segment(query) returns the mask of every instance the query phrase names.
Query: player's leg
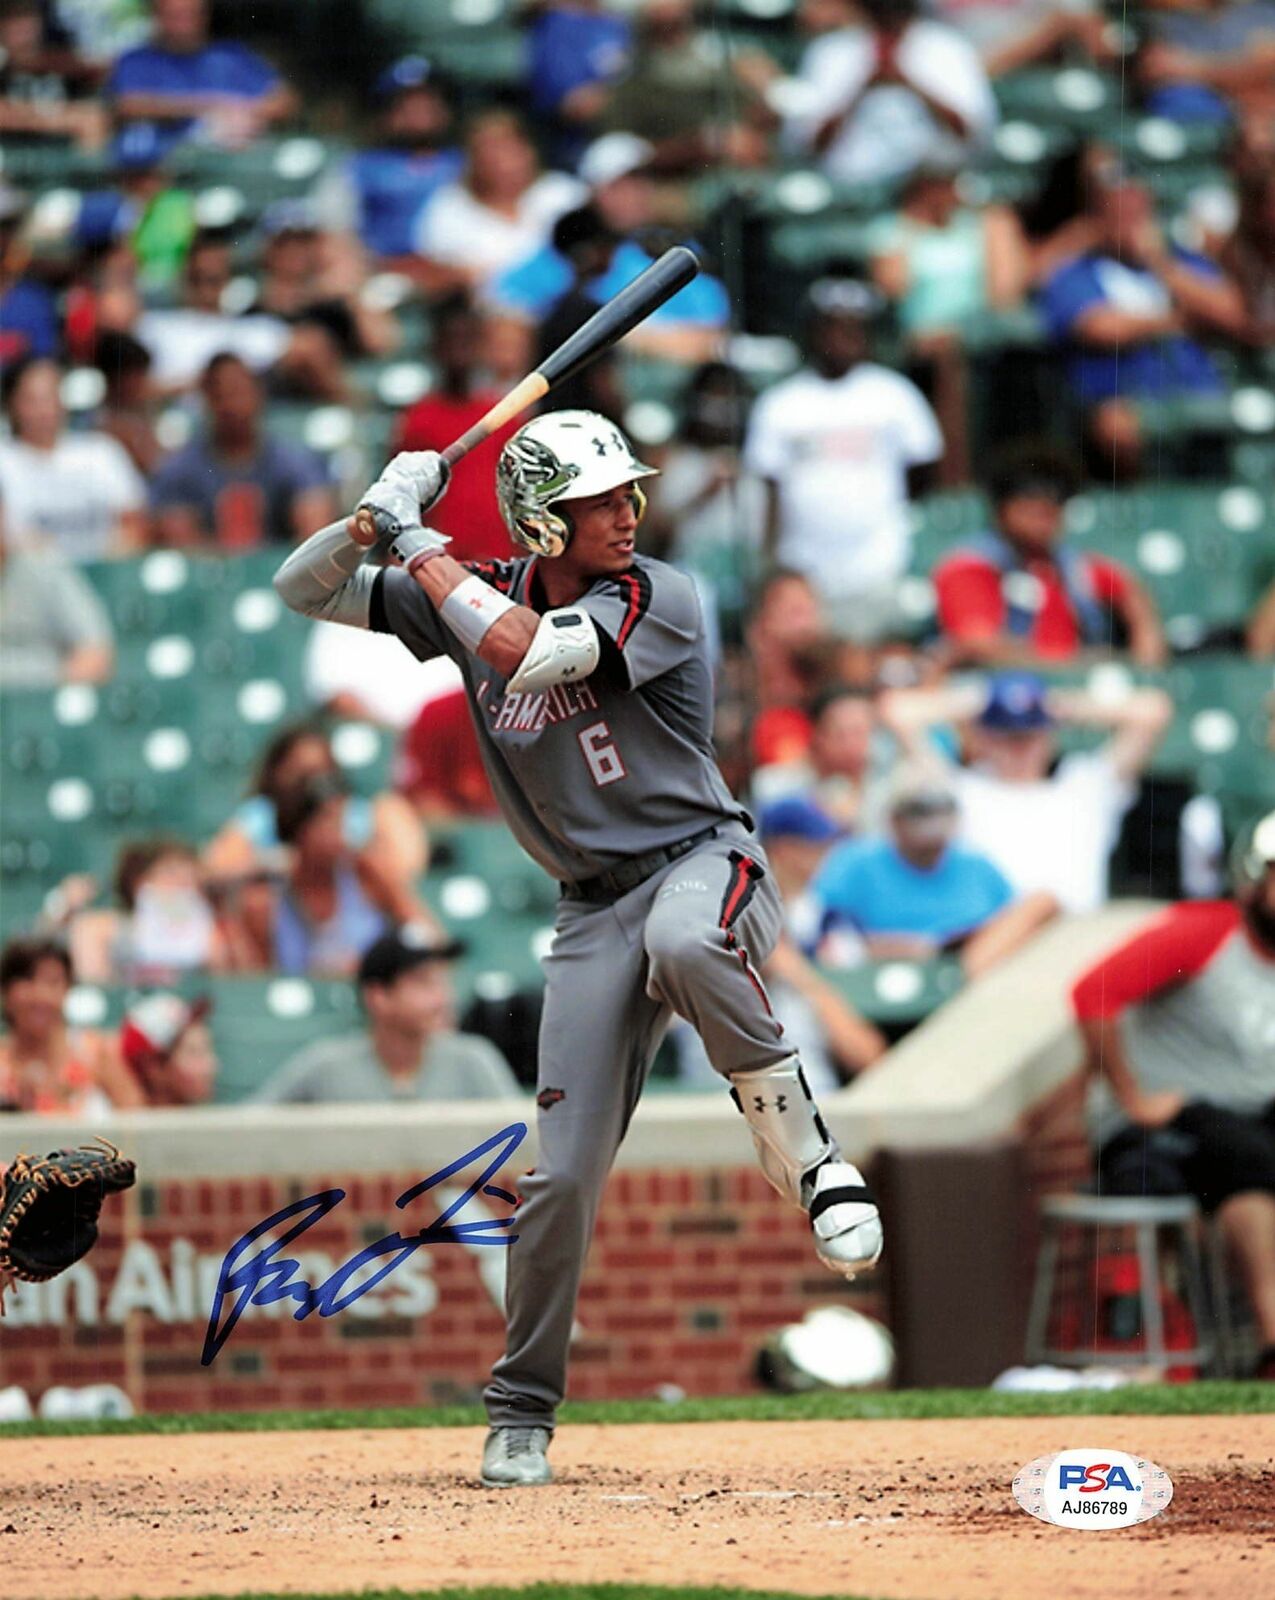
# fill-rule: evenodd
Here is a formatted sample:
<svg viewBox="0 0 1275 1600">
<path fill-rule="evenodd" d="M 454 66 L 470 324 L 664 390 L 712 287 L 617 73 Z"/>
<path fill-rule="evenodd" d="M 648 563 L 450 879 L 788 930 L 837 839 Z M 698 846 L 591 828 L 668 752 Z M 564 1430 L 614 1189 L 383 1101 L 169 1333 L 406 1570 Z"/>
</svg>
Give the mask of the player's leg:
<svg viewBox="0 0 1275 1600">
<path fill-rule="evenodd" d="M 640 919 L 626 919 L 616 909 L 567 903 L 560 909 L 553 946 L 545 962 L 546 988 L 538 1064 L 538 1149 L 534 1171 L 519 1184 L 521 1203 L 516 1214 L 517 1239 L 508 1251 L 506 1348 L 483 1395 L 493 1430 L 545 1429 L 537 1452 L 544 1473 L 543 1449 L 565 1390 L 569 1346 L 579 1284 L 602 1191 L 668 1015 L 664 1007 L 646 994 Z M 485 1457 L 484 1482 L 544 1481 L 544 1477 L 521 1477 L 517 1461 L 489 1473 Z M 497 1452 L 526 1441 L 512 1434 L 491 1444 Z"/>
<path fill-rule="evenodd" d="M 720 840 L 684 858 L 663 876 L 653 897 L 643 936 L 649 962 L 648 993 L 687 1019 L 698 1031 L 714 1068 L 730 1082 L 733 1099 L 747 1121 L 765 1176 L 783 1196 L 809 1212 L 818 1254 L 830 1268 L 851 1277 L 875 1264 L 883 1247 L 879 1212 L 859 1170 L 842 1159 L 811 1095 L 799 1060 L 784 1038 L 758 970 L 780 935 L 783 914 L 779 897 L 760 849 Z"/>
</svg>

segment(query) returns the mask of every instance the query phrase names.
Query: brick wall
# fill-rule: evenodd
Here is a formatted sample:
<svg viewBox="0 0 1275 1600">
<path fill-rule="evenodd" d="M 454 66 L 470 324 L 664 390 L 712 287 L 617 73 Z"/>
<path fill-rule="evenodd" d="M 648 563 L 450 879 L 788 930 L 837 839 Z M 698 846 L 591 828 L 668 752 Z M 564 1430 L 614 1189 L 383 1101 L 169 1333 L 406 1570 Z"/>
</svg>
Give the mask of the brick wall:
<svg viewBox="0 0 1275 1600">
<path fill-rule="evenodd" d="M 117 1383 L 141 1410 L 160 1412 L 281 1407 L 404 1405 L 474 1398 L 502 1345 L 503 1323 L 493 1299 L 495 1249 L 475 1250 L 448 1243 L 419 1251 L 355 1304 L 335 1315 L 294 1320 L 295 1302 L 248 1309 L 210 1368 L 199 1365 L 206 1323 L 222 1255 L 252 1225 L 298 1199 L 332 1188 L 346 1189 L 346 1199 L 288 1248 L 315 1285 L 372 1241 L 407 1226 L 393 1202 L 420 1174 L 316 1175 L 311 1179 L 187 1179 L 144 1183 L 107 1207 L 101 1243 L 84 1262 L 52 1284 L 21 1287 L 0 1330 L 0 1385 L 19 1384 L 35 1399 L 51 1384 Z M 766 1332 L 835 1299 L 884 1317 L 883 1280 L 847 1286 L 816 1262 L 805 1220 L 781 1201 L 752 1167 L 683 1171 L 620 1170 L 611 1179 L 581 1293 L 570 1393 L 577 1399 L 640 1396 L 673 1382 L 692 1394 L 740 1392 L 753 1386 L 752 1359 Z"/>
</svg>

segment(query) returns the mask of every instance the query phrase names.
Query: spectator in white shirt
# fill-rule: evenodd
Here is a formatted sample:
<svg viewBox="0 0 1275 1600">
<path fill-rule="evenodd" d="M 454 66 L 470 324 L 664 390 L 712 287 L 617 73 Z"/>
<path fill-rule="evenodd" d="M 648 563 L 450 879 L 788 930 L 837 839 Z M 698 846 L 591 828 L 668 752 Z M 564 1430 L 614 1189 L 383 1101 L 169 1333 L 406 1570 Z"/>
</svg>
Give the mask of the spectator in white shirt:
<svg viewBox="0 0 1275 1600">
<path fill-rule="evenodd" d="M 994 78 L 1038 64 L 1056 61 L 1065 54 L 1077 55 L 1103 66 L 1117 57 L 1101 7 L 1092 0 L 931 0 L 931 9 L 940 20 L 954 28 L 977 48 L 988 75 Z"/>
<path fill-rule="evenodd" d="M 996 108 L 987 74 L 974 47 L 952 28 L 920 16 L 918 0 L 843 0 L 844 25 L 814 39 L 803 56 L 785 137 L 791 147 L 820 157 L 827 176 L 841 183 L 858 184 L 901 179 L 928 158 L 973 150 L 985 141 L 996 121 Z"/>
<path fill-rule="evenodd" d="M 209 231 L 193 239 L 185 264 L 181 306 L 142 311 L 128 329 L 152 356 L 151 379 L 162 394 L 182 394 L 198 385 L 210 361 L 218 354 L 234 354 L 255 373 L 269 375 L 273 384 L 289 393 L 338 402 L 348 397 L 339 351 L 326 328 L 312 323 L 294 327 L 277 316 L 261 314 L 235 315 L 224 309 L 224 299 L 233 277 L 233 252 L 227 238 Z M 120 304 L 127 305 L 130 297 L 126 294 Z"/>
<path fill-rule="evenodd" d="M 768 484 L 767 553 L 809 578 L 825 601 L 830 624 L 839 636 L 869 642 L 889 634 L 900 623 L 897 584 L 908 568 L 911 540 L 908 507 L 909 473 L 939 461 L 943 448 L 940 427 L 930 406 L 910 379 L 870 361 L 868 319 L 882 308 L 878 294 L 860 282 L 827 279 L 812 285 L 806 332 L 808 366 L 763 394 L 753 409 L 745 450 L 745 467 Z"/>
<path fill-rule="evenodd" d="M 481 287 L 546 244 L 558 218 L 587 199 L 587 189 L 578 179 L 556 171 L 541 172 L 535 149 L 515 115 L 496 109 L 475 117 L 466 137 L 467 164 L 462 178 L 439 189 L 422 209 L 415 228 L 415 245 L 424 262 L 420 276 L 427 291 L 442 292 Z"/>
<path fill-rule="evenodd" d="M 109 680 L 114 670 L 114 636 L 105 607 L 81 572 L 48 542 L 14 544 L 5 534 L 3 513 L 0 509 L 0 690 L 48 689 L 64 683 L 100 683 Z"/>
<path fill-rule="evenodd" d="M 140 547 L 144 539 L 146 492 L 144 482 L 121 444 L 101 433 L 68 431 L 60 391 L 62 369 L 52 359 L 33 357 L 16 363 L 5 373 L 0 392 L 12 437 L 0 441 L 0 492 L 9 528 L 16 538 L 42 534 L 68 559 L 84 561 L 123 554 Z"/>
<path fill-rule="evenodd" d="M 961 841 L 989 856 L 1019 894 L 1051 893 L 1064 912 L 1089 912 L 1107 899 L 1109 858 L 1119 836 L 1122 819 L 1136 797 L 1137 784 L 1171 720 L 1173 709 L 1169 696 L 1157 688 L 1136 689 L 1117 701 L 1100 700 L 1082 691 L 1049 688 L 1031 672 L 1007 672 L 992 679 L 990 685 L 966 684 L 930 690 L 899 690 L 882 697 L 882 716 L 909 749 L 926 760 L 943 759 L 925 735 L 932 725 L 973 720 L 968 729 L 969 765 L 954 772 L 962 818 Z M 1058 724 L 1108 729 L 1111 736 L 1097 748 L 1058 756 Z"/>
</svg>

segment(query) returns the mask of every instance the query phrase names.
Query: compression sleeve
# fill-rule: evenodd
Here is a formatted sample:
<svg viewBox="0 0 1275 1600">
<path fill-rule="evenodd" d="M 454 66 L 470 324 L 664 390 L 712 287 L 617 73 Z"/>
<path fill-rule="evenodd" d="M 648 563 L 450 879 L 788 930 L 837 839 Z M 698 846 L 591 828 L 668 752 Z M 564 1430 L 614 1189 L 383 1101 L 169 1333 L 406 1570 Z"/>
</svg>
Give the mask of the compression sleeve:
<svg viewBox="0 0 1275 1600">
<path fill-rule="evenodd" d="M 277 594 L 291 610 L 312 618 L 369 628 L 371 595 L 380 568 L 364 564 L 369 550 L 350 538 L 345 519 L 322 528 L 290 553 L 272 580 Z"/>
</svg>

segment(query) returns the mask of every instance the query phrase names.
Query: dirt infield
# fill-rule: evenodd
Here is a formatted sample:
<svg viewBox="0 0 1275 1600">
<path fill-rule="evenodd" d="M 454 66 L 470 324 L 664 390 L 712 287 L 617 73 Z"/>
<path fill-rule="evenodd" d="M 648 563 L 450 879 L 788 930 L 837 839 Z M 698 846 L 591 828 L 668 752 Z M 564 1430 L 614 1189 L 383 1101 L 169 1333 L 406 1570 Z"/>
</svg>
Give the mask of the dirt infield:
<svg viewBox="0 0 1275 1600">
<path fill-rule="evenodd" d="M 1070 1600 L 1185 1596 L 1199 1600 L 1272 1592 L 1275 1568 L 1275 1415 L 1235 1417 L 1141 1417 L 582 1426 L 561 1430 L 551 1454 L 560 1481 L 550 1488 L 490 1493 L 474 1480 L 481 1433 L 448 1429 L 6 1440 L 0 1444 L 0 1561 L 6 1595 L 19 1600 L 97 1600 L 265 1590 L 294 1592 L 549 1580 L 699 1583 L 910 1600 L 1018 1600 L 1032 1593 L 1064 1594 Z M 1167 1513 L 1140 1528 L 1088 1535 L 1045 1526 L 1015 1508 L 1008 1486 L 1018 1465 L 1055 1449 L 1093 1444 L 1144 1454 L 1170 1470 L 1177 1492 Z"/>
</svg>

